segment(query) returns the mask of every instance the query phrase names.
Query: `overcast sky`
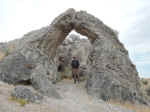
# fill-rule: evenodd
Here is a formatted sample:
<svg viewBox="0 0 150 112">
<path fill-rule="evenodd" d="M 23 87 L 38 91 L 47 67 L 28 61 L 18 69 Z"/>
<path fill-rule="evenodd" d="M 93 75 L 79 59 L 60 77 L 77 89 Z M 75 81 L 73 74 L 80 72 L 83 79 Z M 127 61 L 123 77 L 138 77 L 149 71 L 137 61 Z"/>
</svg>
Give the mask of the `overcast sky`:
<svg viewBox="0 0 150 112">
<path fill-rule="evenodd" d="M 138 72 L 141 77 L 150 77 L 150 21 L 150 0 L 0 0 L 0 42 L 3 42 L 15 39 L 16 38 L 20 38 L 29 31 L 41 28 L 41 27 L 49 25 L 53 19 L 63 12 L 69 8 L 74 8 L 77 10 L 84 10 L 99 18 L 101 20 L 106 24 L 119 32 L 119 39 L 125 46 L 129 52 L 130 57 L 134 64 L 136 64 Z"/>
</svg>

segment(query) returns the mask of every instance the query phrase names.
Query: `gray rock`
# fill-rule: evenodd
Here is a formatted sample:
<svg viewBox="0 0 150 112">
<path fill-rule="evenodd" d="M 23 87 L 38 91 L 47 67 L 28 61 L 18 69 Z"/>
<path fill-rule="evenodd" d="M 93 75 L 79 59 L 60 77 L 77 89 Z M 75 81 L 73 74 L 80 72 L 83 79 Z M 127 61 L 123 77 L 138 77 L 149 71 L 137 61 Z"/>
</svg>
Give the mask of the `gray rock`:
<svg viewBox="0 0 150 112">
<path fill-rule="evenodd" d="M 49 74 L 53 74 L 53 72 L 56 72 L 56 69 L 53 63 L 51 62 L 50 64 L 48 57 L 42 54 L 38 49 L 34 48 L 31 47 L 33 46 L 28 45 L 26 46 L 16 52 L 14 52 L 8 56 L 4 58 L 5 59 L 1 61 L 0 66 L 0 79 L 5 82 L 12 84 L 27 84 L 31 85 L 37 90 L 43 94 L 43 95 L 56 98 L 60 98 L 60 96 L 55 89 L 51 83 L 51 81 L 54 81 L 55 79 L 53 75 L 49 75 Z"/>
<path fill-rule="evenodd" d="M 12 91 L 11 96 L 14 98 L 19 99 L 23 99 L 29 102 L 34 102 L 35 103 L 41 101 L 43 98 L 43 96 L 34 91 L 32 91 L 34 90 L 30 88 L 25 86 L 16 86 L 14 90 Z"/>
<path fill-rule="evenodd" d="M 3 59 L 0 63 L 0 80 L 4 81 L 8 83 L 15 84 L 28 81 L 30 80 L 31 73 L 31 69 L 32 70 L 34 66 L 32 62 L 28 60 L 26 60 L 26 59 L 22 54 L 18 53 L 15 53 L 11 54 Z"/>
<path fill-rule="evenodd" d="M 6 48 L 8 48 L 6 43 L 0 43 L 0 51 L 3 52 L 7 52 L 8 49 Z"/>
<path fill-rule="evenodd" d="M 54 87 L 50 81 L 49 79 L 48 81 L 48 77 L 46 77 L 45 71 L 43 67 L 44 66 L 40 66 L 40 65 L 35 68 L 37 69 L 34 69 L 33 73 L 32 71 L 32 76 L 31 81 L 33 88 L 34 88 L 44 95 L 50 97 L 52 97 L 57 99 L 61 99 L 61 97 Z"/>
<path fill-rule="evenodd" d="M 140 97 L 142 99 L 142 93 L 140 89 L 140 83 L 137 71 L 136 72 L 136 67 L 132 64 L 128 56 L 128 53 L 120 42 L 115 39 L 111 39 L 107 37 L 101 37 L 101 40 L 97 40 L 93 45 L 93 50 L 89 56 L 89 77 L 87 83 L 87 87 L 88 93 L 96 96 L 103 99 L 104 100 L 114 99 L 126 101 L 136 102 L 138 97 Z M 139 101 L 142 103 L 144 103 L 140 101 L 142 100 L 138 100 Z M 97 46 L 97 45 L 101 45 L 102 46 Z"/>
</svg>

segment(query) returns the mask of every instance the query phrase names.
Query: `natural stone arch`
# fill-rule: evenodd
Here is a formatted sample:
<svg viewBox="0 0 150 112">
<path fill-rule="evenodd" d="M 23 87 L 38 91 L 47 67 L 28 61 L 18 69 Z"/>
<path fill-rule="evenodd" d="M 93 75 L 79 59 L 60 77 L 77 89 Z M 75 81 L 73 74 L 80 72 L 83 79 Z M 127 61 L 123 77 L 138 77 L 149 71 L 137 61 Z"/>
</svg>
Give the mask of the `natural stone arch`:
<svg viewBox="0 0 150 112">
<path fill-rule="evenodd" d="M 133 101 L 137 98 L 132 94 L 135 94 L 135 92 L 138 97 L 141 97 L 139 77 L 135 67 L 130 60 L 128 54 L 127 50 L 125 49 L 123 45 L 118 39 L 116 32 L 107 26 L 101 21 L 100 20 L 84 11 L 81 11 L 77 12 L 73 9 L 70 9 L 65 12 L 56 18 L 47 29 L 47 32 L 36 41 L 37 48 L 41 49 L 44 53 L 48 55 L 51 61 L 55 57 L 55 53 L 57 48 L 71 31 L 74 29 L 74 30 L 82 35 L 86 35 L 93 45 L 93 50 L 89 56 L 88 63 L 89 69 L 88 74 L 89 72 L 89 77 L 87 83 L 87 90 L 89 94 L 102 98 L 105 100 L 112 98 L 112 99 L 127 100 Z"/>
<path fill-rule="evenodd" d="M 40 41 L 38 46 L 39 48 L 44 50 L 51 58 L 53 58 L 55 54 L 54 52 L 55 52 L 57 48 L 71 31 L 74 30 L 82 35 L 84 35 L 88 37 L 88 38 L 93 44 L 96 39 L 100 39 L 100 36 L 107 35 L 107 33 L 108 32 L 109 32 L 108 34 L 113 35 L 115 35 L 115 32 L 110 29 L 110 28 L 103 24 L 100 20 L 93 16 L 83 11 L 76 12 L 74 9 L 69 9 L 64 13 L 59 16 L 51 23 L 48 33 L 43 37 L 42 41 Z"/>
<path fill-rule="evenodd" d="M 127 50 L 126 50 L 121 42 L 118 39 L 116 32 L 104 24 L 100 20 L 84 11 L 77 12 L 73 9 L 70 9 L 65 12 L 59 16 L 48 26 L 38 30 L 33 31 L 27 34 L 21 39 L 16 42 L 14 52 L 16 51 L 22 54 L 27 60 L 31 60 L 35 63 L 35 67 L 29 75 L 29 79 L 31 78 L 33 88 L 34 87 L 40 89 L 41 92 L 48 95 L 51 93 L 47 93 L 47 90 L 50 90 L 50 80 L 53 80 L 56 73 L 56 64 L 54 60 L 55 55 L 57 47 L 61 44 L 68 34 L 73 30 L 83 35 L 87 36 L 93 45 L 93 49 L 88 58 L 88 78 L 86 86 L 88 93 L 92 95 L 105 100 L 112 99 L 123 100 L 127 100 L 135 102 L 137 101 L 145 104 L 145 101 L 141 94 L 139 77 L 138 76 L 135 65 L 133 65 L 129 58 Z"/>
<path fill-rule="evenodd" d="M 105 100 L 111 99 L 128 100 L 132 101 L 137 100 L 137 96 L 141 98 L 140 85 L 138 74 L 135 67 L 130 60 L 128 54 L 127 50 L 125 49 L 123 45 L 118 39 L 116 32 L 107 26 L 101 21 L 95 17 L 83 11 L 76 12 L 74 9 L 70 9 L 65 12 L 59 16 L 51 23 L 50 27 L 48 27 L 47 31 L 48 31 L 45 35 L 40 38 L 38 42 L 36 40 L 37 47 L 43 51 L 43 52 L 49 56 L 50 60 L 51 60 L 55 57 L 55 53 L 57 48 L 71 31 L 74 29 L 74 30 L 82 35 L 86 35 L 93 45 L 93 50 L 89 56 L 88 62 L 89 70 L 89 77 L 87 83 L 87 89 L 89 94 L 99 97 Z M 133 95 L 136 93 L 136 96 Z"/>
</svg>

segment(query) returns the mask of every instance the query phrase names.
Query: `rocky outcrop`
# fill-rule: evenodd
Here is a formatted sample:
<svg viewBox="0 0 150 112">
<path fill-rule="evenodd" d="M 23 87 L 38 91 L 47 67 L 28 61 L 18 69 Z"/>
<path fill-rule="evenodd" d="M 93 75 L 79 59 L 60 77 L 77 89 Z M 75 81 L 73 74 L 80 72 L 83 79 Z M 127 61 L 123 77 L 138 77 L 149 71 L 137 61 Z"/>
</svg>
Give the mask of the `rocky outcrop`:
<svg viewBox="0 0 150 112">
<path fill-rule="evenodd" d="M 31 81 L 33 88 L 34 88 L 44 95 L 50 97 L 56 98 L 57 99 L 61 99 L 61 96 L 59 95 L 54 87 L 50 81 L 49 79 L 48 81 L 48 78 L 44 69 L 44 68 L 41 67 L 43 66 L 37 66 L 32 73 L 31 77 Z"/>
<path fill-rule="evenodd" d="M 139 99 L 139 97 L 142 99 L 141 95 L 139 78 L 136 69 L 135 65 L 132 64 L 128 56 L 128 53 L 123 46 L 115 36 L 108 35 L 96 40 L 93 44 L 93 51 L 90 53 L 89 58 L 89 77 L 87 83 L 87 89 L 89 93 L 100 98 L 105 99 L 103 100 L 116 99 L 126 101 L 126 100 L 134 102 L 138 100 L 135 99 Z"/>
<path fill-rule="evenodd" d="M 14 53 L 12 54 L 11 54 L 3 59 L 0 63 L 0 78 L 1 80 L 11 84 L 15 84 L 29 82 L 31 75 L 31 71 L 34 67 L 34 64 L 31 62 L 33 61 L 27 60 L 26 59 L 22 54 L 18 53 Z"/>
<path fill-rule="evenodd" d="M 30 58 L 30 54 L 29 53 L 30 51 L 28 49 L 28 54 L 26 54 L 26 58 L 23 54 L 24 53 L 22 49 L 22 53 L 20 52 L 15 52 L 9 55 L 3 59 L 0 63 L 0 78 L 1 80 L 10 84 L 17 84 L 30 85 L 38 91 L 44 95 L 47 96 L 55 98 L 60 98 L 60 96 L 55 89 L 51 83 L 48 79 L 47 77 L 48 72 L 46 68 L 44 68 L 42 64 L 39 64 L 39 61 L 35 62 L 35 57 L 37 57 L 37 54 L 34 52 L 31 53 L 32 56 L 32 58 Z M 34 55 L 32 55 L 32 53 L 34 53 Z M 28 55 L 29 57 L 27 57 Z M 42 59 L 42 56 L 41 57 Z M 40 61 L 40 58 L 39 59 Z"/>
<path fill-rule="evenodd" d="M 88 57 L 88 78 L 86 88 L 87 86 L 87 92 L 92 95 L 105 100 L 114 99 L 126 101 L 126 100 L 134 102 L 142 102 L 138 99 L 143 99 L 140 89 L 140 84 L 138 74 L 135 65 L 133 65 L 129 58 L 127 50 L 125 49 L 123 45 L 119 40 L 116 32 L 107 26 L 101 21 L 99 19 L 84 11 L 77 11 L 77 12 L 73 9 L 69 9 L 56 18 L 50 25 L 46 27 L 39 30 L 33 31 L 25 35 L 22 39 L 17 41 L 15 45 L 15 50 L 19 51 L 26 59 L 30 59 L 35 62 L 35 66 L 43 66 L 40 68 L 44 71 L 38 75 L 43 78 L 41 84 L 46 78 L 50 80 L 54 80 L 57 78 L 57 74 L 56 63 L 54 59 L 56 55 L 57 48 L 59 47 L 66 37 L 70 32 L 70 31 L 74 30 L 82 35 L 87 36 L 91 43 L 93 47 Z M 33 70 L 35 75 L 40 71 Z M 43 86 L 39 86 L 42 90 Z"/>
</svg>

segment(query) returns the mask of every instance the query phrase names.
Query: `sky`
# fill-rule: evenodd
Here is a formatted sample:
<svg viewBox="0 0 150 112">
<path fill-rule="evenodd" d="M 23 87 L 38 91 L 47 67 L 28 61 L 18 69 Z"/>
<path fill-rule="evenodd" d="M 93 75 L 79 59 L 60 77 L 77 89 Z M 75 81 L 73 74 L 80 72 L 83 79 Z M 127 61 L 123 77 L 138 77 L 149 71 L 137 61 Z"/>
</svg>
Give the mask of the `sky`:
<svg viewBox="0 0 150 112">
<path fill-rule="evenodd" d="M 129 52 L 129 55 L 132 61 L 136 66 L 139 73 L 140 77 L 150 77 L 150 37 L 150 30 L 149 32 L 150 26 L 150 0 L 0 0 L 0 42 L 4 42 L 12 40 L 17 38 L 21 38 L 26 33 L 39 28 L 49 25 L 53 20 L 57 16 L 69 8 L 73 8 L 77 10 L 84 10 L 93 15 L 101 20 L 107 25 L 119 32 L 119 40 L 124 44 L 126 48 Z"/>
</svg>

